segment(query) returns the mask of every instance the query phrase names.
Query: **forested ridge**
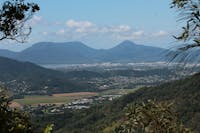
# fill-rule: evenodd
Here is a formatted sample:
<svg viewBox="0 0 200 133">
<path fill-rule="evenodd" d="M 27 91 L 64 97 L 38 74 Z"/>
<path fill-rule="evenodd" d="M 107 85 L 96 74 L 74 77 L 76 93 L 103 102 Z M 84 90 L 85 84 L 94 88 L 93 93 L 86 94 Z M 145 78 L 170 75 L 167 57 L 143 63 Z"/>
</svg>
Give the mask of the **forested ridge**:
<svg viewBox="0 0 200 133">
<path fill-rule="evenodd" d="M 84 131 L 84 133 L 94 133 L 92 132 L 100 133 L 108 131 L 113 132 L 116 127 L 120 125 L 121 119 L 123 121 L 124 109 L 128 104 L 135 103 L 139 103 L 143 101 L 145 102 L 149 99 L 153 99 L 159 102 L 170 102 L 174 103 L 174 106 L 177 113 L 178 117 L 185 126 L 197 132 L 200 130 L 200 124 L 199 126 L 200 116 L 200 102 L 199 104 L 200 98 L 200 73 L 192 76 L 185 79 L 166 83 L 156 87 L 148 87 L 142 88 L 135 92 L 124 96 L 111 102 L 105 103 L 101 105 L 96 105 L 89 109 L 84 110 L 72 111 L 67 111 L 62 115 L 42 116 L 41 121 L 49 120 L 45 122 L 55 123 L 55 129 L 59 133 L 65 132 L 74 133 Z"/>
</svg>

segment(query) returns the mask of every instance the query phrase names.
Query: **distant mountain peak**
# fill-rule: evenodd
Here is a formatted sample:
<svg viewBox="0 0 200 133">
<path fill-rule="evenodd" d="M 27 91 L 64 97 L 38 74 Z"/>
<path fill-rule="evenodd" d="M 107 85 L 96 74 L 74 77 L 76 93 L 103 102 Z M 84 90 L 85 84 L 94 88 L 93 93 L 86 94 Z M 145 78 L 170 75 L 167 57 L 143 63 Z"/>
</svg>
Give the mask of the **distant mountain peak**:
<svg viewBox="0 0 200 133">
<path fill-rule="evenodd" d="M 72 41 L 70 42 L 41 42 L 37 43 L 26 49 L 21 52 L 23 52 L 29 50 L 39 50 L 46 49 L 46 50 L 54 48 L 52 49 L 58 49 L 60 48 L 61 50 L 73 48 L 82 49 L 80 48 L 90 49 L 92 49 L 83 43 L 78 41 Z"/>
<path fill-rule="evenodd" d="M 118 49 L 121 48 L 119 49 L 124 48 L 131 48 L 137 45 L 138 44 L 136 44 L 133 42 L 129 40 L 126 40 L 122 42 L 113 48 L 113 49 L 117 49 L 116 48 Z"/>
<path fill-rule="evenodd" d="M 85 45 L 85 44 L 79 41 L 73 41 L 69 42 L 40 42 L 33 45 L 31 46 L 35 46 L 46 45 L 73 45 L 71 44 L 76 45 Z"/>
<path fill-rule="evenodd" d="M 129 40 L 125 40 L 116 46 L 110 49 L 102 50 L 96 49 L 89 47 L 83 43 L 78 41 L 66 42 L 41 42 L 34 45 L 33 46 L 26 49 L 21 52 L 16 53 L 2 52 L 0 50 L 0 56 L 2 56 L 12 58 L 23 61 L 28 61 L 39 64 L 74 64 L 79 63 L 77 64 L 88 63 L 110 62 L 135 62 L 156 61 L 160 61 L 160 59 L 158 59 L 160 52 L 164 50 L 164 49 L 153 47 L 143 45 L 139 45 Z"/>
<path fill-rule="evenodd" d="M 127 40 L 123 40 L 125 41 L 121 42 L 121 44 L 131 44 L 136 45 L 133 41 Z"/>
</svg>

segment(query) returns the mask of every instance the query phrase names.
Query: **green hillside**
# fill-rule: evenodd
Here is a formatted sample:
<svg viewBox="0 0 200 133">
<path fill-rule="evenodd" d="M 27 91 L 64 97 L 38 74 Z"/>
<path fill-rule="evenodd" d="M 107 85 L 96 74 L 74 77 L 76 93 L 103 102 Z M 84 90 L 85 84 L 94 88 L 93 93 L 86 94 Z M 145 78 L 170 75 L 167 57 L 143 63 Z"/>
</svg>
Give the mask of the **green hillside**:
<svg viewBox="0 0 200 133">
<path fill-rule="evenodd" d="M 154 85 L 159 84 L 176 76 L 177 74 L 173 69 L 161 68 L 146 70 L 134 70 L 130 69 L 120 70 L 111 70 L 98 72 L 89 70 L 75 70 L 66 72 L 62 72 L 54 70 L 44 68 L 38 65 L 28 62 L 23 62 L 3 57 L 0 57 L 0 84 L 2 81 L 4 85 L 17 95 L 46 95 L 54 93 L 72 92 L 93 91 L 99 91 L 100 86 L 107 85 L 109 90 L 110 89 L 133 88 L 136 86 L 143 85 Z M 135 78 L 137 78 L 139 82 L 135 82 Z"/>
<path fill-rule="evenodd" d="M 60 92 L 67 92 L 84 91 L 88 91 L 89 88 L 93 88 L 91 90 L 95 91 L 95 85 L 91 86 L 90 84 L 82 83 L 80 80 L 79 82 L 71 80 L 71 78 L 65 74 L 61 72 L 49 69 L 44 68 L 29 62 L 22 62 L 7 58 L 1 57 L 0 58 L 0 81 L 5 83 L 8 88 L 17 93 L 18 93 L 18 90 L 20 94 L 23 92 L 27 93 L 27 94 L 31 93 L 35 94 L 43 92 L 44 94 L 46 93 L 48 94 Z M 25 90 L 20 90 L 21 89 L 19 88 L 23 89 Z"/>
<path fill-rule="evenodd" d="M 193 129 L 197 132 L 200 131 L 200 127 L 199 123 L 200 119 L 200 78 L 200 73 L 182 80 L 166 83 L 156 87 L 144 88 L 140 89 L 134 93 L 132 93 L 115 100 L 112 102 L 105 103 L 104 105 L 98 105 L 86 110 L 78 111 L 67 111 L 62 115 L 44 116 L 43 119 L 48 119 L 48 123 L 50 122 L 55 123 L 55 126 L 58 133 L 76 133 L 80 132 L 87 133 L 100 133 L 109 131 L 115 127 L 119 123 L 122 118 L 124 108 L 127 104 L 144 101 L 148 99 L 155 99 L 158 101 L 171 101 L 175 103 L 176 109 L 178 113 L 178 116 L 185 126 Z"/>
</svg>

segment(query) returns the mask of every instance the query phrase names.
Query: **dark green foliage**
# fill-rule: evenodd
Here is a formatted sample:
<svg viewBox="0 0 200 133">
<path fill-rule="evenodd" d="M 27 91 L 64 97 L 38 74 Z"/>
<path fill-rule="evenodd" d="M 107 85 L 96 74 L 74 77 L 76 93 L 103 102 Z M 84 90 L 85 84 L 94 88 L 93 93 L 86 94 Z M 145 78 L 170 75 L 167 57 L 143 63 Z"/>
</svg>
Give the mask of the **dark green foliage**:
<svg viewBox="0 0 200 133">
<path fill-rule="evenodd" d="M 7 94 L 9 94 L 4 87 L 0 86 L 0 133 L 40 133 L 44 132 L 45 133 L 52 133 L 53 129 L 53 124 L 51 124 L 47 123 L 47 126 L 44 126 L 44 128 L 38 128 L 37 123 L 33 123 L 31 119 L 31 115 L 29 113 L 25 112 L 22 111 L 18 109 L 12 108 L 10 106 L 12 100 L 10 96 Z"/>
<path fill-rule="evenodd" d="M 183 124 L 199 132 L 200 128 L 198 121 L 200 121 L 199 117 L 195 117 L 199 115 L 200 111 L 200 103 L 197 101 L 200 101 L 200 73 L 195 75 L 184 80 L 181 80 L 164 84 L 156 87 L 144 88 L 140 90 L 133 94 L 129 94 L 128 96 L 124 97 L 122 101 L 123 104 L 127 103 L 131 103 L 133 101 L 144 101 L 150 99 L 155 99 L 158 101 L 173 101 L 176 107 L 176 111 L 178 114 L 179 119 L 183 122 Z"/>
<path fill-rule="evenodd" d="M 144 88 L 140 89 L 134 93 L 124 96 L 111 102 L 105 103 L 102 105 L 98 105 L 86 110 L 71 112 L 72 113 L 67 112 L 63 115 L 57 115 L 47 116 L 42 120 L 48 119 L 48 122 L 56 124 L 54 128 L 58 128 L 58 133 L 64 133 L 62 132 L 71 133 L 81 132 L 88 133 L 93 133 L 95 130 L 95 133 L 102 133 L 107 127 L 112 127 L 113 123 L 117 125 L 122 120 L 124 112 L 124 108 L 129 104 L 136 103 L 140 103 L 149 99 L 156 99 L 156 101 L 163 102 L 165 101 L 174 103 L 175 108 L 174 108 L 177 113 L 178 118 L 187 128 L 191 128 L 195 133 L 200 131 L 200 124 L 199 126 L 200 116 L 200 73 L 182 80 L 166 83 L 162 85 L 155 87 Z M 59 127 L 57 124 L 55 123 L 59 123 Z"/>
<path fill-rule="evenodd" d="M 178 119 L 175 112 L 174 113 L 172 104 L 173 105 L 174 104 L 165 102 L 159 103 L 152 100 L 147 100 L 149 101 L 138 104 L 132 104 L 126 107 L 126 111 L 124 120 L 123 121 L 120 126 L 121 127 L 116 128 L 116 133 L 193 133 L 188 129 L 184 128 L 184 127 Z"/>
<path fill-rule="evenodd" d="M 31 28 L 29 27 L 25 27 L 25 22 L 31 18 L 34 13 L 40 10 L 39 6 L 37 4 L 33 3 L 27 3 L 23 1 L 25 0 L 8 0 L 3 3 L 1 8 L 0 9 L 0 40 L 9 39 L 18 41 L 23 42 L 30 33 L 31 32 Z"/>
<path fill-rule="evenodd" d="M 48 124 L 44 131 L 44 133 L 52 133 L 53 129 L 54 124 L 53 126 L 53 124 L 49 124 L 49 126 Z"/>
<path fill-rule="evenodd" d="M 25 81 L 30 87 L 30 89 L 26 92 L 31 91 L 37 91 L 41 92 L 41 90 L 45 90 L 44 87 L 46 86 L 50 87 L 46 90 L 48 94 L 59 92 L 66 92 L 85 91 L 95 91 L 95 88 L 94 84 L 93 86 L 89 84 L 83 83 L 80 81 L 74 81 L 70 79 L 71 77 L 64 73 L 48 69 L 46 69 L 32 63 L 26 62 L 21 62 L 14 60 L 2 57 L 0 57 L 0 73 L 1 73 L 0 77 L 0 81 L 7 81 L 16 80 L 19 82 Z"/>
<path fill-rule="evenodd" d="M 30 120 L 30 119 L 29 115 L 20 111 L 16 109 L 13 109 L 9 108 L 10 100 L 11 100 L 10 98 L 5 91 L 2 90 L 2 87 L 0 90 L 0 132 L 3 133 L 33 133 L 32 124 Z"/>
</svg>

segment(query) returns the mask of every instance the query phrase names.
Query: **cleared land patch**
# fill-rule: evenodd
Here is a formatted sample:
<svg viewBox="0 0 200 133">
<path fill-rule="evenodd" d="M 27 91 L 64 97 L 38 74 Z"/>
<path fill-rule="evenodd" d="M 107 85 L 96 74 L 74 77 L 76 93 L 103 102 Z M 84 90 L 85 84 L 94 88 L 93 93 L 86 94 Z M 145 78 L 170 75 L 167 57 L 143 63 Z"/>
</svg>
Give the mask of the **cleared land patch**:
<svg viewBox="0 0 200 133">
<path fill-rule="evenodd" d="M 80 92 L 76 93 L 68 93 L 54 94 L 51 96 L 26 96 L 22 99 L 16 99 L 13 101 L 21 105 L 30 105 L 47 104 L 61 104 L 68 103 L 75 99 L 79 99 L 93 96 L 97 95 L 97 93 L 89 92 Z"/>
<path fill-rule="evenodd" d="M 111 95 L 124 95 L 130 93 L 132 93 L 140 88 L 141 87 L 136 87 L 138 88 L 130 89 L 118 89 L 106 90 L 101 92 L 95 93 L 97 92 L 81 92 L 69 93 L 65 93 L 53 94 L 52 96 L 42 95 L 44 96 L 39 95 L 33 96 L 26 96 L 22 99 L 16 99 L 12 102 L 16 103 L 13 105 L 21 106 L 26 105 L 30 105 L 35 106 L 35 105 L 56 104 L 56 105 L 65 104 L 71 102 L 74 100 L 85 98 L 86 98 L 94 96 Z"/>
<path fill-rule="evenodd" d="M 9 106 L 9 107 L 14 108 L 21 108 L 22 107 L 19 103 L 15 102 L 11 102 Z"/>
<path fill-rule="evenodd" d="M 71 97 L 75 97 L 88 96 L 94 96 L 98 94 L 94 92 L 78 92 L 76 93 L 66 93 L 54 94 L 51 96 L 58 97 L 66 97 L 64 96 Z"/>
</svg>

